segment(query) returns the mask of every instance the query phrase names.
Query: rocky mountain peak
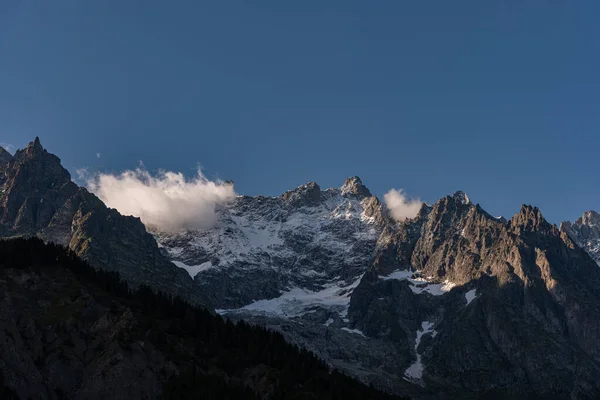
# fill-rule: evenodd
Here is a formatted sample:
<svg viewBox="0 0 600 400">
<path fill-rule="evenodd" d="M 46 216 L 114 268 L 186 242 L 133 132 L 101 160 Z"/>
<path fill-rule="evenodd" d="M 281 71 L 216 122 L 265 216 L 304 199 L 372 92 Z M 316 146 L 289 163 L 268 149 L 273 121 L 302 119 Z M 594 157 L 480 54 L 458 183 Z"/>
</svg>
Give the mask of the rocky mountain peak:
<svg viewBox="0 0 600 400">
<path fill-rule="evenodd" d="M 465 192 L 459 190 L 452 195 L 453 199 L 463 204 L 468 205 L 466 204 L 471 204 L 471 202 L 469 198 Z"/>
<path fill-rule="evenodd" d="M 38 187 L 43 182 L 53 187 L 71 182 L 71 178 L 70 173 L 62 166 L 60 158 L 46 151 L 37 136 L 34 141 L 29 143 L 25 149 L 17 150 L 12 160 L 18 163 L 14 168 L 9 168 L 13 171 L 7 176 L 8 180 L 17 179 L 21 184 L 21 180 L 28 181 Z"/>
<path fill-rule="evenodd" d="M 11 161 L 13 157 L 12 156 L 7 150 L 0 146 L 0 168 L 2 168 L 2 166 L 7 164 Z"/>
<path fill-rule="evenodd" d="M 599 226 L 600 228 L 600 214 L 595 211 L 592 210 L 585 212 L 581 218 L 575 222 L 581 225 L 586 225 L 591 227 L 594 226 Z"/>
<path fill-rule="evenodd" d="M 355 196 L 361 198 L 371 197 L 372 195 L 368 188 L 362 183 L 361 179 L 357 176 L 353 176 L 346 179 L 344 183 L 340 189 L 343 196 L 348 196 L 346 195 Z"/>
<path fill-rule="evenodd" d="M 17 152 L 17 153 L 21 153 L 21 157 L 24 155 L 31 157 L 40 155 L 44 153 L 48 153 L 46 151 L 41 144 L 39 137 L 36 137 L 33 141 L 28 144 L 26 148 L 22 150 Z"/>
<path fill-rule="evenodd" d="M 66 246 L 97 268 L 119 271 L 122 277 L 132 285 L 146 284 L 164 292 L 181 295 L 193 302 L 203 302 L 202 296 L 192 291 L 192 282 L 187 274 L 167 260 L 161 253 L 155 241 L 138 218 L 121 216 L 116 210 L 108 208 L 95 196 L 71 181 L 69 172 L 63 168 L 58 157 L 45 150 L 37 138 L 24 149 L 18 151 L 5 168 L 4 181 L 0 198 L 0 236 L 37 236 L 46 241 Z"/>
<path fill-rule="evenodd" d="M 319 204 L 321 200 L 321 190 L 319 185 L 315 182 L 309 182 L 305 184 L 300 186 L 295 189 L 291 190 L 285 192 L 281 197 L 287 204 L 294 206 L 314 206 Z"/>
<path fill-rule="evenodd" d="M 597 230 L 600 234 L 600 214 L 595 211 L 591 210 L 586 212 L 579 218 L 575 222 L 565 221 L 561 223 L 560 228 L 568 233 L 574 230 L 583 231 L 587 232 L 591 230 Z"/>
<path fill-rule="evenodd" d="M 508 224 L 509 231 L 519 236 L 531 245 L 542 248 L 561 246 L 565 244 L 570 247 L 574 245 L 568 235 L 562 234 L 558 228 L 553 224 L 549 223 L 543 216 L 540 210 L 536 207 L 528 205 L 523 205 L 519 213 L 512 217 Z"/>
<path fill-rule="evenodd" d="M 560 224 L 561 231 L 565 232 L 574 242 L 588 252 L 593 259 L 600 265 L 600 214 L 595 211 L 591 210 L 586 212 L 574 222 L 566 221 Z"/>
<path fill-rule="evenodd" d="M 546 221 L 541 212 L 538 208 L 533 206 L 525 204 L 521 206 L 520 212 L 513 217 L 510 222 L 511 226 L 515 229 L 526 232 L 531 232 L 540 230 L 547 231 L 552 228 L 552 225 Z"/>
</svg>

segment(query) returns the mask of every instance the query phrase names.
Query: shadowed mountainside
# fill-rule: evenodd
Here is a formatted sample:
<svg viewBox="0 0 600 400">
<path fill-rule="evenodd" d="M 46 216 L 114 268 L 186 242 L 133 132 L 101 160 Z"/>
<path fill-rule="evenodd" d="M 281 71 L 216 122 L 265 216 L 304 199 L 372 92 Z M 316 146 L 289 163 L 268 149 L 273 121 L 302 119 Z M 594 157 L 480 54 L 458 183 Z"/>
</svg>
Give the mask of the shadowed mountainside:
<svg viewBox="0 0 600 400">
<path fill-rule="evenodd" d="M 154 292 L 144 285 L 132 291 L 117 273 L 93 269 L 73 253 L 57 245 L 45 244 L 38 239 L 0 240 L 0 397 L 4 399 L 54 399 L 61 398 L 94 399 L 157 399 L 253 399 L 390 399 L 395 398 L 369 388 L 335 371 L 331 372 L 327 365 L 308 352 L 285 342 L 282 335 L 242 323 L 234 324 L 177 298 Z"/>
</svg>

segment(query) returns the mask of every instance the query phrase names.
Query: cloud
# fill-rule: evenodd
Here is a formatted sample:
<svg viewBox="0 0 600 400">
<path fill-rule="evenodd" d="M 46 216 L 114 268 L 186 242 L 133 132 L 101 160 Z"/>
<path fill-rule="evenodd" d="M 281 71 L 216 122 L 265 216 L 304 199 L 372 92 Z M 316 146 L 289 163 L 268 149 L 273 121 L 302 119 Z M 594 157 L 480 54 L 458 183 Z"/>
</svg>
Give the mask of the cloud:
<svg viewBox="0 0 600 400">
<path fill-rule="evenodd" d="M 102 153 L 98 152 L 97 151 L 96 156 L 99 160 L 100 157 L 101 159 Z"/>
<path fill-rule="evenodd" d="M 78 180 L 82 181 L 86 181 L 88 180 L 90 175 L 87 168 L 85 167 L 81 168 L 79 168 L 75 170 L 77 177 Z"/>
<path fill-rule="evenodd" d="M 216 211 L 217 207 L 233 200 L 236 196 L 233 185 L 208 180 L 199 169 L 196 176 L 192 179 L 187 179 L 180 173 L 165 171 L 160 171 L 157 175 L 153 176 L 141 165 L 139 169 L 126 171 L 119 174 L 97 174 L 87 178 L 87 187 L 109 206 L 118 210 L 121 214 L 137 216 L 150 228 L 169 233 L 180 232 L 189 229 L 204 229 L 213 226 L 216 221 Z"/>
<path fill-rule="evenodd" d="M 398 221 L 402 221 L 408 218 L 414 218 L 418 213 L 423 204 L 418 198 L 414 199 L 409 199 L 402 190 L 392 189 L 385 194 L 384 195 L 384 199 L 387 206 L 389 208 L 394 219 Z"/>
</svg>

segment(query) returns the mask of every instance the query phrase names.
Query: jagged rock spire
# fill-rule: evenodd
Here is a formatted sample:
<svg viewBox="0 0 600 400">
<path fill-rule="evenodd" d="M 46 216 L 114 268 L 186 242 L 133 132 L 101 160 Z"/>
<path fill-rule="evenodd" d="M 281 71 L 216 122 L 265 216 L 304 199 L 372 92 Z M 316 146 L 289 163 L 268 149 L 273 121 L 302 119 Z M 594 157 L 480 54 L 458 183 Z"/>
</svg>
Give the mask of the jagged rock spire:
<svg viewBox="0 0 600 400">
<path fill-rule="evenodd" d="M 12 159 L 13 158 L 12 156 L 7 150 L 0 146 L 0 168 L 4 165 L 8 164 Z"/>
<path fill-rule="evenodd" d="M 281 196 L 284 201 L 291 205 L 305 205 L 307 206 L 316 205 L 320 202 L 321 198 L 321 191 L 319 185 L 315 182 L 309 182 L 293 190 L 287 191 Z"/>
<path fill-rule="evenodd" d="M 37 155 L 43 153 L 45 150 L 41 144 L 39 137 L 35 136 L 37 137 L 33 140 L 35 141 L 30 142 L 24 150 L 25 154 L 30 155 Z"/>
<path fill-rule="evenodd" d="M 581 218 L 580 218 L 576 221 L 579 225 L 580 224 L 591 226 L 596 226 L 600 227 L 600 214 L 593 210 L 589 210 L 591 211 L 586 211 Z"/>
<path fill-rule="evenodd" d="M 467 205 L 472 203 L 466 193 L 460 190 L 456 192 L 455 192 L 452 197 L 457 201 L 461 203 Z"/>
<path fill-rule="evenodd" d="M 340 187 L 342 195 L 353 195 L 360 198 L 363 198 L 372 196 L 368 188 L 362 183 L 361 179 L 357 176 L 353 176 L 346 179 L 344 183 L 341 188 Z"/>
</svg>

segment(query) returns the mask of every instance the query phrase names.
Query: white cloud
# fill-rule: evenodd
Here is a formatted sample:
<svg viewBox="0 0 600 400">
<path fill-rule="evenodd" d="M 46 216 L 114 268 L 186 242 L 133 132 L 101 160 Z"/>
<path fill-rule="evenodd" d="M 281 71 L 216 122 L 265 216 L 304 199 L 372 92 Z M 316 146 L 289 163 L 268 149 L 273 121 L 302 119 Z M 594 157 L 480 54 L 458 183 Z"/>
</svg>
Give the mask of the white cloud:
<svg viewBox="0 0 600 400">
<path fill-rule="evenodd" d="M 90 175 L 87 168 L 85 167 L 81 168 L 79 168 L 75 170 L 78 180 L 82 181 L 86 181 L 89 179 L 89 175 Z"/>
<path fill-rule="evenodd" d="M 398 221 L 402 221 L 406 219 L 415 217 L 418 213 L 423 203 L 418 198 L 414 199 L 409 199 L 402 190 L 391 189 L 384 195 L 384 199 L 387 206 L 389 208 L 394 219 Z"/>
<path fill-rule="evenodd" d="M 96 156 L 99 160 L 100 157 L 101 159 L 102 153 L 98 152 L 97 151 Z"/>
<path fill-rule="evenodd" d="M 161 171 L 155 176 L 151 175 L 142 165 L 139 169 L 126 171 L 119 174 L 97 174 L 87 179 L 88 188 L 93 192 L 109 206 L 118 210 L 121 214 L 137 216 L 149 227 L 164 232 L 177 232 L 189 229 L 201 229 L 211 227 L 216 221 L 216 207 L 234 199 L 236 195 L 232 185 L 208 180 L 199 169 L 194 179 L 187 179 L 180 173 L 165 171 Z"/>
</svg>

